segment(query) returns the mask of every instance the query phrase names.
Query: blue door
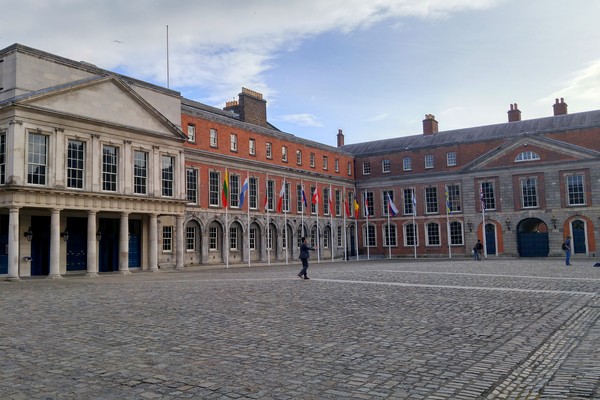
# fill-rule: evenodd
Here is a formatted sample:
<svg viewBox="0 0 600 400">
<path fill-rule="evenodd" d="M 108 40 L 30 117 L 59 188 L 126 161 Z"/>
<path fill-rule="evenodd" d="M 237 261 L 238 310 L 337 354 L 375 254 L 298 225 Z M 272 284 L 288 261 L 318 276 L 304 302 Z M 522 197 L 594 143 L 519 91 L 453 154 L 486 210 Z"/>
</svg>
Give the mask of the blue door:
<svg viewBox="0 0 600 400">
<path fill-rule="evenodd" d="M 585 228 L 583 220 L 575 220 L 571 223 L 572 229 L 572 236 L 573 234 L 572 247 L 574 254 L 578 253 L 587 254 L 585 235 Z"/>
<path fill-rule="evenodd" d="M 87 270 L 87 218 L 79 218 L 69 217 L 67 220 L 67 225 L 66 229 L 69 233 L 68 240 L 66 244 L 66 263 L 67 271 L 83 271 Z"/>
<path fill-rule="evenodd" d="M 7 274 L 8 272 L 8 215 L 0 215 L 0 274 Z"/>
<path fill-rule="evenodd" d="M 546 224 L 541 220 L 537 218 L 529 218 L 520 222 L 517 227 L 517 242 L 519 254 L 522 257 L 547 257 L 549 253 L 549 245 L 548 230 Z"/>
<path fill-rule="evenodd" d="M 485 227 L 486 250 L 488 255 L 492 254 L 496 255 L 496 241 L 495 228 L 494 224 L 488 223 Z"/>
<path fill-rule="evenodd" d="M 129 268 L 141 268 L 141 220 L 129 220 Z"/>
</svg>

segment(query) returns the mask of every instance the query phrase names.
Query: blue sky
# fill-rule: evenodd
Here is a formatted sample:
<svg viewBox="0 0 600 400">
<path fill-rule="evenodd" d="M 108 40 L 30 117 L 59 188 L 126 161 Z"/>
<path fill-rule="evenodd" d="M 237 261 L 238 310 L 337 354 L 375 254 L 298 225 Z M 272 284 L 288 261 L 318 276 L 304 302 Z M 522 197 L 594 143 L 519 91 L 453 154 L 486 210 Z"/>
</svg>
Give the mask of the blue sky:
<svg viewBox="0 0 600 400">
<path fill-rule="evenodd" d="M 0 0 L 0 7 L 11 10 L 11 16 L 0 25 L 0 48 L 19 43 L 166 86 L 166 26 L 169 25 L 169 85 L 183 96 L 221 108 L 245 87 L 264 93 L 269 121 L 283 131 L 334 146 L 338 129 L 343 129 L 347 143 L 420 134 L 425 113 L 435 115 L 441 131 L 505 122 L 510 103 L 518 103 L 523 119 L 551 116 L 555 97 L 564 97 L 571 113 L 600 108 L 600 56 L 597 44 L 600 38 L 600 2 L 596 0 L 411 0 L 231 0 L 219 1 L 197 0 L 106 0 L 99 2 L 79 0 Z"/>
</svg>

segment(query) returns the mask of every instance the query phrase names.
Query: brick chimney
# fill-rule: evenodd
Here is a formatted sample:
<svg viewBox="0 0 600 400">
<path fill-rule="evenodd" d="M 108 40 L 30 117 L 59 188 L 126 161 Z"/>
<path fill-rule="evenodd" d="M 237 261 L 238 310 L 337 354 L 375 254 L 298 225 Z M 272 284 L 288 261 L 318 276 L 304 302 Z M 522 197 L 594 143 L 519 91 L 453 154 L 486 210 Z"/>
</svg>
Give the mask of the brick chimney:
<svg viewBox="0 0 600 400">
<path fill-rule="evenodd" d="M 262 94 L 246 88 L 242 88 L 242 92 L 238 94 L 239 101 L 234 100 L 226 102 L 225 111 L 232 111 L 239 115 L 241 121 L 265 127 L 269 127 L 266 114 L 266 100 L 264 100 Z"/>
<path fill-rule="evenodd" d="M 423 134 L 426 135 L 432 135 L 438 132 L 438 121 L 435 120 L 435 116 L 431 114 L 427 114 L 426 113 L 425 118 L 422 122 L 423 122 Z"/>
<path fill-rule="evenodd" d="M 344 146 L 344 135 L 342 131 L 342 129 L 338 129 L 337 140 L 337 146 L 338 148 Z"/>
<path fill-rule="evenodd" d="M 510 104 L 510 110 L 506 113 L 508 113 L 508 122 L 514 122 L 521 121 L 521 112 L 518 108 L 517 102 L 513 104 Z"/>
<path fill-rule="evenodd" d="M 558 97 L 556 100 L 555 98 L 555 103 L 553 106 L 554 112 L 554 116 L 562 115 L 566 115 L 567 113 L 567 109 L 568 105 L 564 102 L 564 98 L 560 98 L 560 103 Z"/>
</svg>

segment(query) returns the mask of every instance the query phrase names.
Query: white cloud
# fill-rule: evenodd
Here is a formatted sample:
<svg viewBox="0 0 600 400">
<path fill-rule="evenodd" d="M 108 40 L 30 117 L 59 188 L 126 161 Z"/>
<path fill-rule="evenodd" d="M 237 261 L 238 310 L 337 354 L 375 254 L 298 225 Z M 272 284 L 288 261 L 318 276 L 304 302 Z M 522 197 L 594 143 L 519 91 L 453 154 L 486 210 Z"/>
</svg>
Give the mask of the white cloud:
<svg viewBox="0 0 600 400">
<path fill-rule="evenodd" d="M 573 101 L 596 104 L 600 101 L 600 58 L 589 64 L 587 67 L 575 72 L 572 79 L 565 83 L 563 88 L 550 96 L 540 100 L 539 102 L 547 105 L 553 103 L 555 98 L 559 98 L 564 97 L 566 102 Z"/>
<path fill-rule="evenodd" d="M 368 122 L 374 122 L 386 120 L 389 118 L 389 114 L 387 113 L 381 113 L 383 114 L 376 115 L 365 120 Z"/>
<path fill-rule="evenodd" d="M 288 123 L 294 124 L 299 126 L 314 127 L 321 127 L 323 126 L 314 115 L 306 113 L 302 114 L 290 114 L 277 117 L 275 120 L 279 120 Z"/>
</svg>

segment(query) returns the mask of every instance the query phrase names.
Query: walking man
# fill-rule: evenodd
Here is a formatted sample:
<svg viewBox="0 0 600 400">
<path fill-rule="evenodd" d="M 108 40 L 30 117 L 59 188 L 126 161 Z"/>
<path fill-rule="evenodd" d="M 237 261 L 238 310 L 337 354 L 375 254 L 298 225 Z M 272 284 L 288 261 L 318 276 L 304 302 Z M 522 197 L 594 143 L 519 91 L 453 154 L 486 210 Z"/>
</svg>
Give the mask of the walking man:
<svg viewBox="0 0 600 400">
<path fill-rule="evenodd" d="M 317 247 L 314 248 L 309 246 L 308 245 L 304 236 L 301 239 L 300 253 L 299 257 L 302 262 L 302 269 L 298 275 L 298 277 L 305 279 L 309 279 L 307 275 L 307 270 L 309 266 L 308 259 L 310 256 L 309 250 L 313 250 L 313 251 L 317 249 Z"/>
</svg>

